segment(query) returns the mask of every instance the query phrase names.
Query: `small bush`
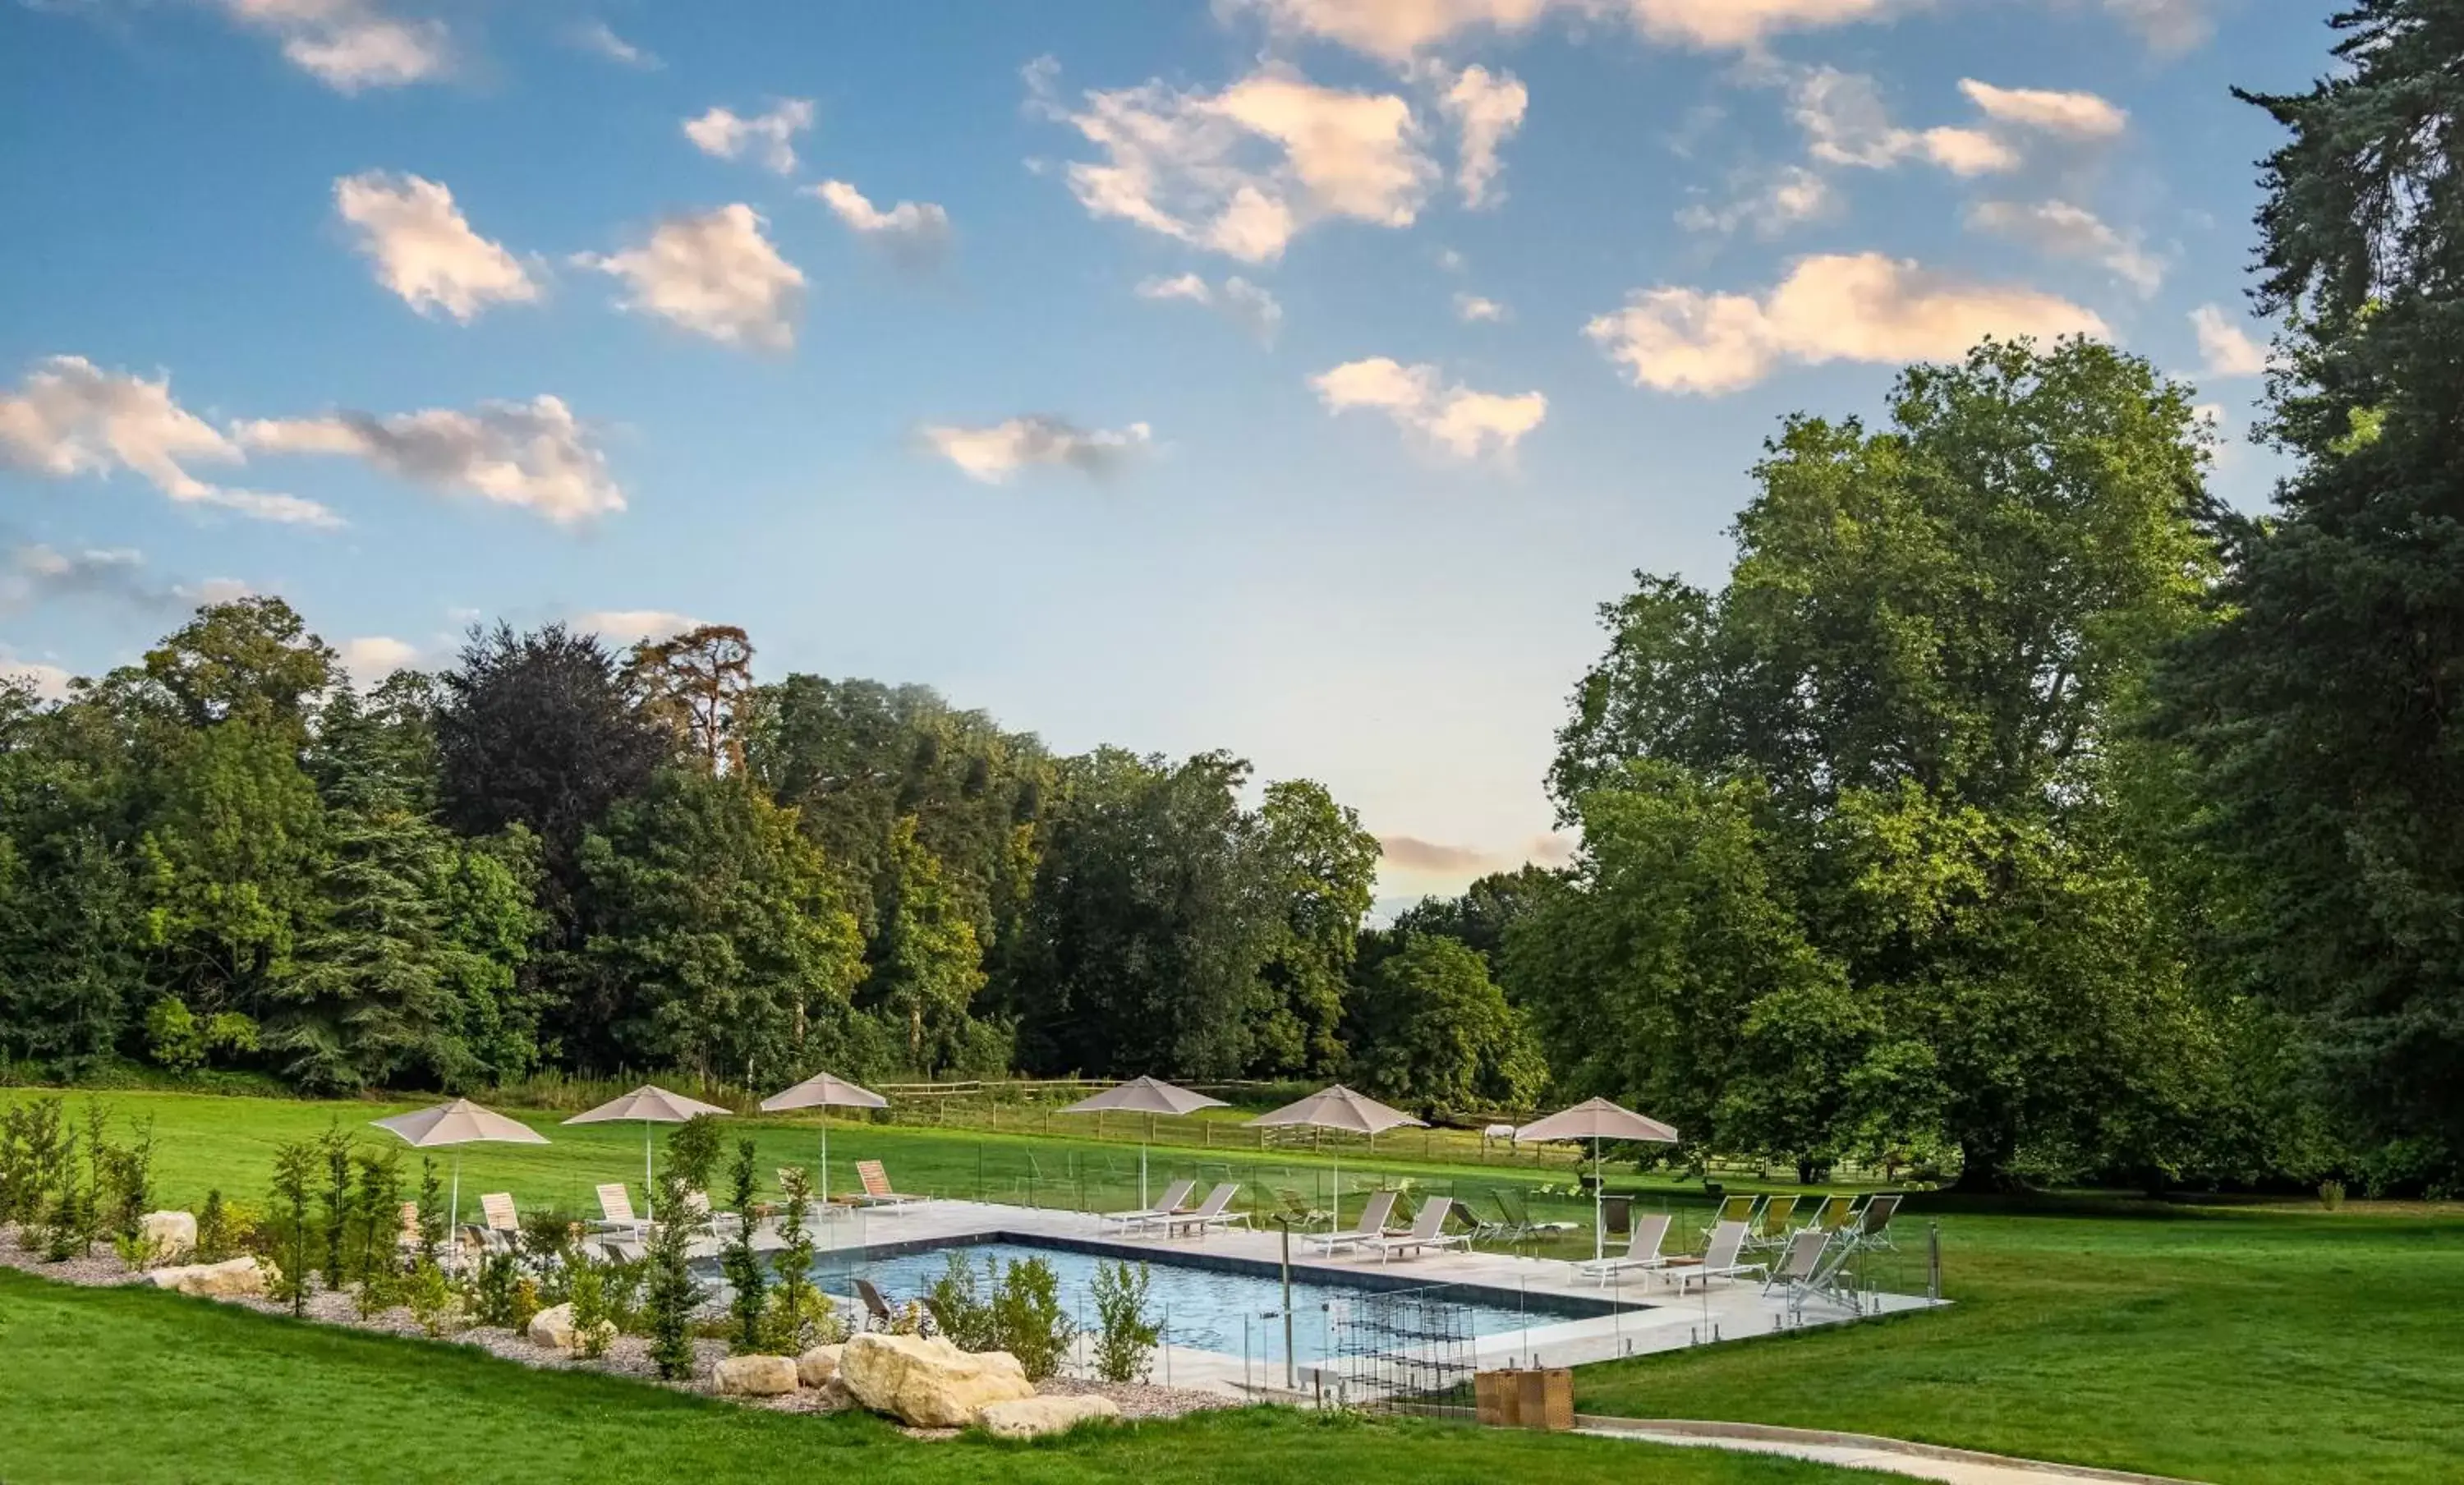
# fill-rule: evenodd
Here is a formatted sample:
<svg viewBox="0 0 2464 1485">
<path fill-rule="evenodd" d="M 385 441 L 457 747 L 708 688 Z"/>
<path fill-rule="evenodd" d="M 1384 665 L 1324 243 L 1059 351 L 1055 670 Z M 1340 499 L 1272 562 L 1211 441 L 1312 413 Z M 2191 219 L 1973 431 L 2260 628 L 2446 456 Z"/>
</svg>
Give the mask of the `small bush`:
<svg viewBox="0 0 2464 1485">
<path fill-rule="evenodd" d="M 1075 1338 L 1077 1330 L 1059 1301 L 1057 1274 L 1049 1263 L 1038 1256 L 1008 1264 L 991 1304 L 999 1348 L 1015 1356 L 1029 1381 L 1042 1381 L 1054 1375 Z"/>
<path fill-rule="evenodd" d="M 403 1298 L 422 1331 L 431 1339 L 440 1338 L 458 1326 L 462 1310 L 453 1284 L 432 1258 L 423 1254 L 415 1263 L 404 1286 Z"/>
<path fill-rule="evenodd" d="M 960 1250 L 945 1253 L 945 1271 L 928 1289 L 926 1306 L 945 1339 L 964 1351 L 983 1351 L 997 1347 L 997 1331 L 993 1308 L 986 1292 L 998 1288 L 1001 1280 L 998 1259 L 987 1254 L 984 1265 L 986 1283 L 979 1286 L 975 1270 Z"/>
<path fill-rule="evenodd" d="M 691 1376 L 695 1356 L 693 1348 L 694 1312 L 706 1295 L 691 1273 L 689 1244 L 706 1226 L 694 1220 L 683 1196 L 688 1186 L 673 1168 L 664 1176 L 657 1209 L 666 1216 L 653 1230 L 647 1261 L 648 1269 L 644 1305 L 644 1328 L 650 1341 L 650 1358 L 663 1380 L 679 1380 Z"/>
<path fill-rule="evenodd" d="M 583 1258 L 572 1265 L 568 1286 L 573 1319 L 582 1355 L 595 1360 L 604 1355 L 615 1326 L 607 1300 L 605 1281 L 601 1265 Z"/>
<path fill-rule="evenodd" d="M 517 1254 L 502 1252 L 486 1253 L 472 1274 L 463 1297 L 468 1312 L 478 1325 L 520 1330 L 538 1308 L 536 1286 L 522 1274 Z"/>
<path fill-rule="evenodd" d="M 1092 1288 L 1098 1327 L 1092 1360 L 1098 1377 L 1107 1382 L 1123 1384 L 1144 1382 L 1151 1371 L 1153 1354 L 1161 1331 L 1146 1311 L 1151 1276 L 1145 1264 L 1098 1263 Z"/>
<path fill-rule="evenodd" d="M 730 1171 L 731 1204 L 737 1215 L 737 1234 L 728 1246 L 721 1261 L 732 1290 L 731 1312 L 736 1324 L 732 1343 L 738 1354 L 759 1354 L 764 1341 L 766 1307 L 765 1295 L 767 1275 L 762 1260 L 755 1249 L 755 1197 L 758 1186 L 758 1145 L 750 1137 L 740 1141 Z"/>
<path fill-rule="evenodd" d="M 713 1181 L 723 1150 L 723 1137 L 715 1116 L 700 1115 L 678 1126 L 667 1139 L 665 1174 L 675 1177 L 687 1190 L 707 1192 Z M 659 1210 L 668 1210 L 668 1205 L 662 1200 Z"/>
<path fill-rule="evenodd" d="M 218 1187 L 209 1190 L 197 1217 L 195 1261 L 202 1263 L 219 1263 L 231 1256 L 235 1248 L 231 1218 Z"/>
<path fill-rule="evenodd" d="M 2346 1189 L 2343 1182 L 2328 1179 L 2321 1183 L 2318 1188 L 2318 1195 L 2322 1207 L 2331 1211 L 2341 1208 L 2346 1197 Z"/>
<path fill-rule="evenodd" d="M 290 1302 L 296 1316 L 303 1316 L 309 1290 L 311 1269 L 321 1248 L 319 1229 L 310 1211 L 322 1162 L 317 1142 L 297 1140 L 276 1146 L 270 1204 L 263 1237 L 277 1272 L 272 1287 L 273 1297 Z"/>
</svg>

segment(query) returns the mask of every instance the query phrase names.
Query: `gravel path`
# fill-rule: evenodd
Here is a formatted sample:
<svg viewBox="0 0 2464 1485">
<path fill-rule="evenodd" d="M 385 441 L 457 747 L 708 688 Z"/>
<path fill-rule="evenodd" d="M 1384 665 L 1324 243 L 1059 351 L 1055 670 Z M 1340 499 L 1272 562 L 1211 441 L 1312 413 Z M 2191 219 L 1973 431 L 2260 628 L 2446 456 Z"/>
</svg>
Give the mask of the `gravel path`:
<svg viewBox="0 0 2464 1485">
<path fill-rule="evenodd" d="M 517 1332 L 498 1327 L 475 1326 L 449 1332 L 444 1340 L 478 1347 L 500 1359 L 534 1367 L 594 1371 L 708 1394 L 717 1363 L 731 1352 L 726 1341 L 697 1339 L 693 1373 L 690 1382 L 663 1383 L 658 1378 L 644 1337 L 619 1336 L 601 1358 L 589 1359 L 536 1344 Z M 1218 1393 L 1141 1384 L 1121 1385 L 1055 1376 L 1039 1385 L 1039 1392 L 1060 1395 L 1100 1394 L 1114 1399 L 1128 1419 L 1163 1419 L 1201 1410 L 1244 1406 L 1241 1400 Z M 55 1263 L 45 1261 L 39 1251 L 23 1246 L 17 1229 L 0 1226 L 0 1266 L 83 1287 L 123 1286 L 143 1282 L 143 1276 L 99 1247 L 86 1256 Z M 421 1337 L 423 1330 L 407 1306 L 363 1317 L 348 1293 L 319 1291 L 307 1298 L 306 1319 L 402 1337 Z M 802 1388 L 788 1396 L 730 1399 L 777 1411 L 820 1413 L 839 1411 L 849 1406 L 839 1389 Z M 239 1297 L 220 1301 L 276 1316 L 290 1316 L 291 1306 L 266 1298 Z M 918 1438 L 955 1438 L 958 1430 L 903 1430 Z"/>
</svg>

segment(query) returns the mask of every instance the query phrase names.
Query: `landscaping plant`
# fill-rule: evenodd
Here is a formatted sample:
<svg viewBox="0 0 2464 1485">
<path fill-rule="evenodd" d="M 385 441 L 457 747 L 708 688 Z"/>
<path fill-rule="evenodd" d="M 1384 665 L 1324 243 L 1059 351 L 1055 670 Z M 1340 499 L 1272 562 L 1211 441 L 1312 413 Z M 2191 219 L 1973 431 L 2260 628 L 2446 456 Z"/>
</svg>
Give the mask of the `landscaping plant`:
<svg viewBox="0 0 2464 1485">
<path fill-rule="evenodd" d="M 732 1289 L 731 1313 L 734 1319 L 733 1346 L 740 1354 L 759 1353 L 764 1340 L 766 1274 L 762 1259 L 753 1247 L 756 1230 L 755 1196 L 758 1186 L 758 1143 L 749 1138 L 740 1141 L 729 1172 L 731 1206 L 737 1215 L 737 1231 L 722 1258 L 722 1266 Z"/>
<path fill-rule="evenodd" d="M 835 1306 L 811 1279 L 816 1252 L 811 1226 L 811 1176 L 802 1166 L 787 1166 L 781 1174 L 784 1196 L 779 1226 L 781 1245 L 771 1259 L 775 1277 L 765 1327 L 765 1348 L 778 1354 L 797 1355 L 815 1345 L 834 1343 L 845 1339 L 845 1325 Z"/>
<path fill-rule="evenodd" d="M 295 1316 L 304 1316 L 311 1268 L 318 1252 L 319 1235 L 312 1221 L 311 1207 L 321 1160 L 317 1142 L 312 1141 L 290 1141 L 275 1146 L 270 1206 L 264 1234 L 276 1265 L 269 1292 L 292 1305 Z"/>
<path fill-rule="evenodd" d="M 723 1138 L 715 1116 L 699 1115 L 675 1128 L 669 1136 L 666 1148 L 665 1172 L 678 1178 L 684 1189 L 706 1193 L 713 1182 L 723 1149 Z"/>
<path fill-rule="evenodd" d="M 319 1258 L 324 1288 L 340 1291 L 349 1280 L 346 1263 L 349 1226 L 353 1208 L 352 1137 L 336 1121 L 315 1140 L 316 1158 L 322 1179 L 318 1188 Z"/>
<path fill-rule="evenodd" d="M 604 1355 L 616 1325 L 607 1299 L 605 1279 L 599 1263 L 577 1255 L 571 1267 L 567 1286 L 573 1322 L 582 1355 L 595 1360 Z"/>
<path fill-rule="evenodd" d="M 1075 1338 L 1077 1330 L 1059 1300 L 1057 1274 L 1046 1259 L 1032 1256 L 1007 1265 L 992 1300 L 993 1325 L 999 1347 L 1017 1359 L 1028 1380 L 1040 1382 L 1054 1375 Z"/>
<path fill-rule="evenodd" d="M 1103 1381 L 1124 1384 L 1145 1382 L 1151 1370 L 1153 1353 L 1162 1332 L 1146 1309 L 1151 1281 L 1147 1265 L 1124 1262 L 1098 1262 L 1091 1289 L 1098 1321 L 1092 1363 Z"/>
<path fill-rule="evenodd" d="M 457 1294 L 451 1281 L 431 1255 L 422 1254 L 416 1260 L 404 1285 L 403 1298 L 424 1334 L 432 1339 L 441 1338 L 456 1325 L 460 1313 Z"/>
<path fill-rule="evenodd" d="M 202 1263 L 218 1263 L 231 1257 L 234 1248 L 232 1225 L 220 1189 L 216 1187 L 209 1190 L 197 1215 L 197 1230 L 194 1261 Z"/>
<path fill-rule="evenodd" d="M 672 1381 L 690 1377 L 693 1368 L 693 1314 L 706 1295 L 690 1271 L 690 1244 L 707 1226 L 695 1217 L 685 1199 L 686 1183 L 673 1167 L 663 1176 L 658 1208 L 665 1219 L 653 1228 L 647 1256 L 648 1274 L 644 1302 L 645 1327 L 650 1341 L 649 1356 L 661 1378 Z"/>
<path fill-rule="evenodd" d="M 375 1150 L 363 1148 L 352 1153 L 354 1174 L 347 1214 L 347 1262 L 350 1279 L 356 1286 L 362 1315 L 378 1313 L 397 1302 L 400 1271 L 395 1261 L 401 1224 L 401 1161 L 399 1149 Z"/>
<path fill-rule="evenodd" d="M 997 1346 L 995 1317 L 986 1296 L 988 1290 L 997 1290 L 1001 1280 L 999 1259 L 987 1253 L 984 1260 L 985 1283 L 980 1285 L 963 1251 L 954 1250 L 945 1254 L 945 1272 L 928 1288 L 927 1306 L 944 1338 L 962 1350 L 982 1351 Z"/>
</svg>

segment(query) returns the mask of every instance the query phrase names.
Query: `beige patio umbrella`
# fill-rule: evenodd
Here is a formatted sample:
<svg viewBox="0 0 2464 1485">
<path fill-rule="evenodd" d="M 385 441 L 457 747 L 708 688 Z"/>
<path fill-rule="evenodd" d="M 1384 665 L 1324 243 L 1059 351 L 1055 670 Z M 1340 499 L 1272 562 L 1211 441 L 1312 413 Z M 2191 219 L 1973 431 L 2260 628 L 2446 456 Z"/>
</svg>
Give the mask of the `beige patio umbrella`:
<svg viewBox="0 0 2464 1485">
<path fill-rule="evenodd" d="M 1202 1108 L 1226 1106 L 1225 1101 L 1173 1085 L 1149 1076 L 1142 1075 L 1059 1110 L 1065 1114 L 1096 1114 L 1112 1111 L 1142 1113 L 1148 1115 L 1147 1137 L 1141 1141 L 1139 1208 L 1145 1209 L 1148 1203 L 1148 1142 L 1154 1133 L 1153 1118 L 1157 1115 L 1183 1116 Z"/>
<path fill-rule="evenodd" d="M 1339 1085 L 1333 1085 L 1290 1104 L 1246 1121 L 1252 1127 L 1296 1126 L 1328 1129 L 1372 1136 L 1386 1129 L 1407 1125 L 1424 1127 L 1424 1121 Z M 1334 1163 L 1333 1230 L 1340 1230 L 1340 1163 L 1338 1150 Z"/>
<path fill-rule="evenodd" d="M 658 1123 L 682 1123 L 701 1115 L 726 1116 L 732 1111 L 651 1085 L 644 1085 L 613 1100 L 561 1121 L 568 1125 L 613 1121 L 638 1121 L 643 1124 L 645 1159 L 645 1217 L 655 1217 L 651 1124 Z"/>
<path fill-rule="evenodd" d="M 1516 1141 L 1591 1140 L 1594 1151 L 1595 1230 L 1595 1262 L 1604 1253 L 1604 1231 L 1601 1218 L 1602 1193 L 1599 1176 L 1600 1147 L 1602 1141 L 1615 1140 L 1676 1143 L 1682 1137 L 1674 1127 L 1626 1109 L 1603 1097 L 1595 1097 L 1519 1128 L 1515 1133 Z"/>
<path fill-rule="evenodd" d="M 828 1109 L 832 1107 L 885 1108 L 888 1102 L 883 1097 L 824 1071 L 763 1100 L 759 1107 L 765 1112 L 778 1112 L 804 1108 L 818 1108 L 824 1111 L 821 1117 L 821 1198 L 825 1204 L 829 1198 L 827 1174 L 828 1153 Z"/>
<path fill-rule="evenodd" d="M 416 1148 L 457 1146 L 472 1142 L 548 1143 L 546 1137 L 521 1123 L 462 1097 L 451 1102 L 372 1121 L 375 1126 L 389 1131 Z M 453 1162 L 452 1193 L 449 1232 L 458 1232 L 458 1190 L 460 1156 L 457 1148 Z"/>
</svg>

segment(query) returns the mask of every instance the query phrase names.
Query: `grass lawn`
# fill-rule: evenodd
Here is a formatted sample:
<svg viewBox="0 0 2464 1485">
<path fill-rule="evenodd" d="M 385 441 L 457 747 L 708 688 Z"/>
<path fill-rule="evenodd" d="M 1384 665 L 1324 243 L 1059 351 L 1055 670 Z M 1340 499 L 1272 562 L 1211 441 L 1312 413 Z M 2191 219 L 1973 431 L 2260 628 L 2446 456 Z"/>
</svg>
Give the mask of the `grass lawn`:
<svg viewBox="0 0 2464 1485">
<path fill-rule="evenodd" d="M 1782 1339 L 1757 1340 L 1578 1370 L 1578 1403 L 1586 1411 L 1832 1428 L 2241 1485 L 2328 1479 L 2457 1480 L 2464 1452 L 2464 1372 L 2454 1324 L 2464 1310 L 2464 1218 L 2450 1214 L 2185 1208 L 2123 1199 L 1985 1207 L 1920 1197 L 1903 1220 L 1903 1253 L 1881 1276 L 1883 1288 L 1922 1289 L 1925 1224 L 1940 1222 L 1947 1311 Z M 1134 1196 L 1135 1151 L 1114 1144 L 850 1123 L 834 1124 L 831 1158 L 842 1188 L 857 1157 L 881 1157 L 901 1187 L 1019 1201 L 1034 1168 L 1043 1205 L 1082 1205 L 1071 1172 L 1091 1173 L 1083 1205 L 1121 1207 Z M 103 1095 L 116 1114 L 154 1119 L 159 1184 L 166 1203 L 192 1205 L 209 1185 L 261 1206 L 274 1143 L 403 1107 L 153 1094 Z M 538 1115 L 552 1146 L 473 1146 L 465 1157 L 465 1213 L 483 1190 L 511 1189 L 523 1204 L 590 1210 L 592 1184 L 641 1172 L 639 1126 L 559 1126 Z M 1433 1189 L 1528 1181 L 1530 1175 L 1457 1164 L 1409 1165 L 1383 1150 L 1373 1168 L 1351 1152 L 1342 1165 L 1348 1191 L 1357 1173 L 1410 1174 Z M 1304 1186 L 1331 1165 L 1298 1154 L 1218 1155 L 1241 1178 Z M 815 1156 L 812 1123 L 748 1119 L 732 1124 L 762 1141 L 763 1167 Z M 1216 1422 L 1189 1430 L 1191 1439 L 1228 1439 L 1255 1424 Z M 1650 1203 L 1685 1200 L 1664 1181 L 1628 1181 Z M 1193 1151 L 1158 1152 L 1156 1168 L 1189 1175 Z"/>
<path fill-rule="evenodd" d="M 1426 1424 L 1376 1423 L 1265 1408 L 1093 1433 L 1026 1447 L 976 1439 L 918 1443 L 866 1416 L 812 1417 L 763 1412 L 596 1375 L 534 1371 L 464 1347 L 321 1327 L 148 1290 L 77 1290 L 0 1271 L 0 1477 L 15 1485 L 246 1480 L 479 1481 L 486 1485 L 621 1485 L 632 1481 L 808 1482 L 835 1477 L 886 1482 L 1267 1482 L 1425 1485 L 1486 1485 L 1540 1479 L 1708 1485 L 1812 1485 L 1867 1475 L 1757 1457 Z"/>
<path fill-rule="evenodd" d="M 1577 1404 L 1581 1410 L 1635 1416 L 1706 1417 L 1862 1431 L 2004 1452 L 2244 1485 L 2341 1480 L 2447 1482 L 2464 1478 L 2464 1219 L 2188 1209 L 2121 1202 L 2076 1208 L 1943 1215 L 1949 1311 L 1578 1369 Z"/>
</svg>

